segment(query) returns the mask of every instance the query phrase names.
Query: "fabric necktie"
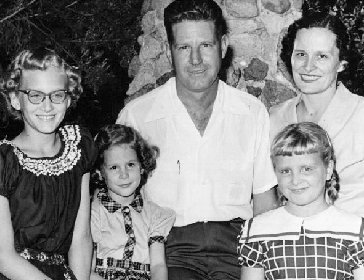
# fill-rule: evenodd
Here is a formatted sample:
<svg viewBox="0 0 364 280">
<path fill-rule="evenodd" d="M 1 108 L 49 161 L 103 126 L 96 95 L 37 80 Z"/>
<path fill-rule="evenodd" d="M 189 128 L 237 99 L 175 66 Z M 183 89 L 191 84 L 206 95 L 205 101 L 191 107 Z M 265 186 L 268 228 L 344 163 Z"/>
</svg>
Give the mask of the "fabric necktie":
<svg viewBox="0 0 364 280">
<path fill-rule="evenodd" d="M 129 207 L 125 206 L 127 207 L 123 207 L 122 211 L 124 218 L 125 230 L 128 237 L 127 243 L 126 243 L 124 251 L 123 260 L 131 259 L 133 255 L 134 249 L 134 247 L 136 243 L 136 237 L 135 239 L 134 231 L 132 225 L 132 220 Z"/>
</svg>

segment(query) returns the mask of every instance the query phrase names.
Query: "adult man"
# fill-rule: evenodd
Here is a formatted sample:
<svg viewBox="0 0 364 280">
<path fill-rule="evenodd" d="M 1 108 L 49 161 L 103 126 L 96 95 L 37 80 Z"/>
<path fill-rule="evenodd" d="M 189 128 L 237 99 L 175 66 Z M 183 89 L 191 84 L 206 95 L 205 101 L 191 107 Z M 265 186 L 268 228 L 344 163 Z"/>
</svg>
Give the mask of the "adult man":
<svg viewBox="0 0 364 280">
<path fill-rule="evenodd" d="M 146 195 L 160 205 L 174 209 L 177 215 L 176 223 L 168 237 L 166 248 L 169 279 L 240 279 L 240 269 L 237 264 L 236 241 L 242 221 L 252 217 L 253 211 L 250 201 L 253 192 L 254 214 L 273 208 L 275 201 L 274 193 L 271 187 L 276 183 L 269 155 L 269 124 L 268 115 L 263 104 L 253 97 L 229 86 L 217 78 L 222 59 L 225 55 L 228 45 L 225 26 L 220 7 L 212 0 L 176 0 L 165 9 L 164 20 L 170 48 L 168 54 L 174 66 L 176 77 L 171 79 L 164 85 L 129 103 L 120 113 L 117 122 L 131 125 L 141 132 L 143 136 L 160 148 L 161 152 L 156 171 L 150 179 L 145 189 Z"/>
</svg>

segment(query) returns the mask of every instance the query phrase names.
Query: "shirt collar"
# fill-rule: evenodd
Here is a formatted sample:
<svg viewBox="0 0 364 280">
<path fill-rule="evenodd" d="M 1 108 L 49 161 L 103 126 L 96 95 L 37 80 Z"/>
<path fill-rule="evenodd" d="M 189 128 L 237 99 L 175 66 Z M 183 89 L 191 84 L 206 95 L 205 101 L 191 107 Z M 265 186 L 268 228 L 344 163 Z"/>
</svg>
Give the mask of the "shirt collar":
<svg viewBox="0 0 364 280">
<path fill-rule="evenodd" d="M 181 113 L 181 110 L 185 110 L 182 103 L 179 99 L 177 95 L 176 88 L 176 81 L 175 77 L 172 77 L 163 85 L 156 89 L 160 95 L 156 98 L 153 99 L 153 103 L 151 104 L 151 108 L 146 118 L 146 121 L 152 121 L 158 119 L 164 118 L 167 116 L 175 115 Z M 216 98 L 214 105 L 214 111 L 221 111 L 225 113 L 229 113 L 241 115 L 244 115 L 249 112 L 248 106 L 244 103 L 234 94 L 230 94 L 230 92 L 226 92 L 227 86 L 223 81 L 219 80 L 218 90 Z M 233 88 L 232 88 L 234 90 L 238 90 Z M 229 95 L 229 98 L 226 96 Z"/>
<path fill-rule="evenodd" d="M 119 203 L 115 201 L 107 194 L 107 190 L 105 189 L 101 189 L 97 195 L 98 198 L 101 203 L 108 211 L 108 212 L 113 213 L 120 209 L 131 207 L 135 210 L 140 213 L 142 211 L 143 207 L 143 199 L 140 193 L 136 193 L 134 198 L 132 202 L 127 206 L 123 206 Z"/>
</svg>

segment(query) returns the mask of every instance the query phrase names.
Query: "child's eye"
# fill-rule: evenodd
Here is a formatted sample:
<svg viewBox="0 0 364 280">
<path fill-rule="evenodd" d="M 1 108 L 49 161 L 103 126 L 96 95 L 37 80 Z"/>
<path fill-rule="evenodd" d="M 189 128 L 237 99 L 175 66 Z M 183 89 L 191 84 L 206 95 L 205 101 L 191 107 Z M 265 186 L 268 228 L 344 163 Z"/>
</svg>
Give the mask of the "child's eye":
<svg viewBox="0 0 364 280">
<path fill-rule="evenodd" d="M 115 165 L 111 166 L 108 168 L 111 170 L 116 170 L 119 168 Z"/>
<path fill-rule="evenodd" d="M 312 167 L 306 166 L 302 168 L 302 172 L 304 173 L 308 173 L 312 171 L 314 169 L 310 168 Z"/>
<path fill-rule="evenodd" d="M 131 162 L 127 163 L 127 166 L 129 169 L 134 168 L 138 166 L 138 163 L 136 162 Z"/>
<path fill-rule="evenodd" d="M 290 172 L 290 170 L 288 169 L 282 169 L 281 168 L 280 173 L 286 175 L 284 174 L 289 174 Z"/>
</svg>

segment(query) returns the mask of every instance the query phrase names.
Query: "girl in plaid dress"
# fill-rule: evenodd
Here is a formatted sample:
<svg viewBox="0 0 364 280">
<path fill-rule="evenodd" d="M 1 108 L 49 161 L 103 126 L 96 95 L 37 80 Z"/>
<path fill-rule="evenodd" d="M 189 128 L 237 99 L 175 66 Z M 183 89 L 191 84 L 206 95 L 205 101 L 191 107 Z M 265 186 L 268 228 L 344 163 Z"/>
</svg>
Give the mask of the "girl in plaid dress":
<svg viewBox="0 0 364 280">
<path fill-rule="evenodd" d="M 271 148 L 271 154 L 279 189 L 283 195 L 284 206 L 258 216 L 248 221 L 242 229 L 238 245 L 239 259 L 242 266 L 242 280 L 276 279 L 333 279 L 337 280 L 364 279 L 364 251 L 363 232 L 364 226 L 363 219 L 338 209 L 332 205 L 338 196 L 339 186 L 338 176 L 335 167 L 335 158 L 332 144 L 326 131 L 316 124 L 309 122 L 304 122 L 296 124 L 292 124 L 283 129 L 274 139 Z"/>
<path fill-rule="evenodd" d="M 131 127 L 117 124 L 103 127 L 96 137 L 95 142 L 99 149 L 98 166 L 102 177 L 101 188 L 96 192 L 92 205 L 91 227 L 92 235 L 95 246 L 91 279 L 106 279 L 111 280 L 122 279 L 135 280 L 139 279 L 146 280 L 150 279 L 167 280 L 167 269 L 165 259 L 164 243 L 176 217 L 172 210 L 162 208 L 152 202 L 146 200 L 141 192 L 141 188 L 147 181 L 148 177 L 155 168 L 158 151 L 157 147 L 151 146 Z"/>
</svg>

